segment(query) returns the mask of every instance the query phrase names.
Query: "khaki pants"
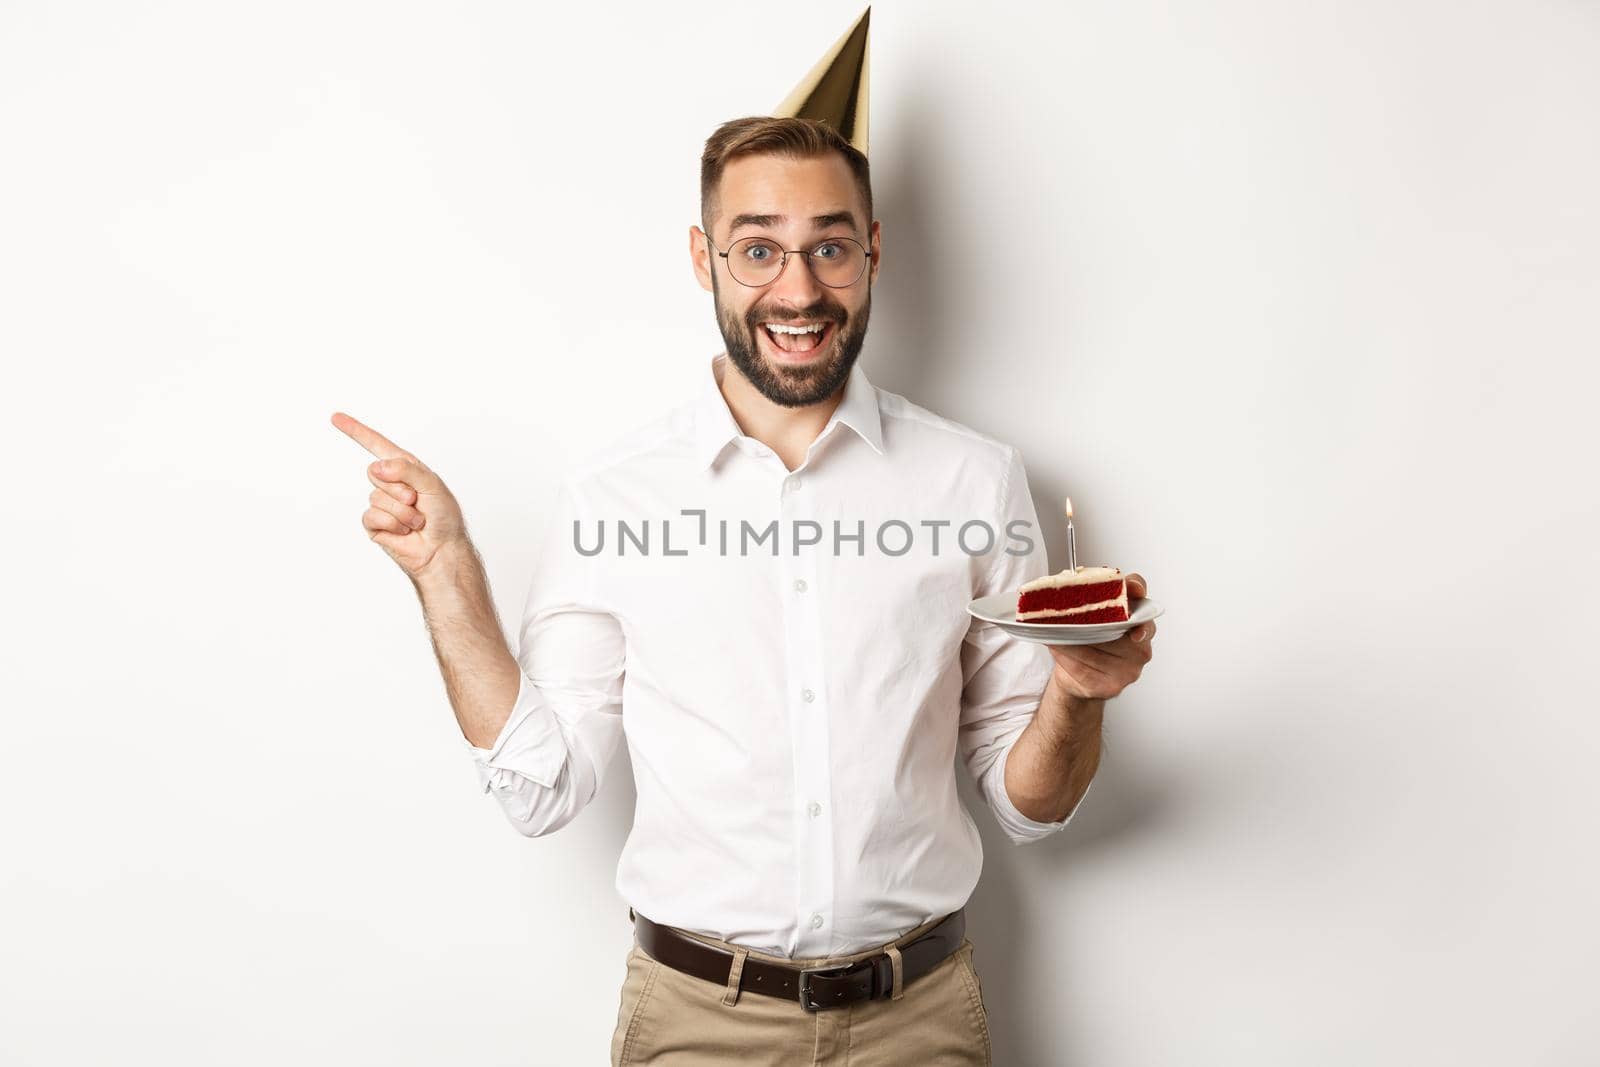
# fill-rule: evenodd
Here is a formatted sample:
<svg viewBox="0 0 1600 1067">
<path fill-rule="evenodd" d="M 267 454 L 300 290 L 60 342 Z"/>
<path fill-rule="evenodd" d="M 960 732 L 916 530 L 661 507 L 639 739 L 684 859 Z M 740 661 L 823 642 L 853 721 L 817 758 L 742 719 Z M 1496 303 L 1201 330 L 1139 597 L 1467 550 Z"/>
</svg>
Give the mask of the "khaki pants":
<svg viewBox="0 0 1600 1067">
<path fill-rule="evenodd" d="M 991 1065 L 988 1023 L 970 940 L 964 939 L 959 949 L 913 983 L 903 984 L 899 999 L 865 1001 L 812 1013 L 791 1001 L 720 985 L 677 971 L 656 961 L 635 944 L 629 950 L 610 1056 L 613 1067 L 727 1065 L 742 1067 L 847 1067 L 905 1067 L 909 1065 Z M 680 932 L 743 957 L 807 967 L 832 967 L 853 963 L 883 951 L 882 947 L 846 956 L 792 959 L 774 956 L 687 931 Z M 936 918 L 891 942 L 898 948 L 938 923 Z M 736 958 L 734 975 L 743 963 Z"/>
</svg>

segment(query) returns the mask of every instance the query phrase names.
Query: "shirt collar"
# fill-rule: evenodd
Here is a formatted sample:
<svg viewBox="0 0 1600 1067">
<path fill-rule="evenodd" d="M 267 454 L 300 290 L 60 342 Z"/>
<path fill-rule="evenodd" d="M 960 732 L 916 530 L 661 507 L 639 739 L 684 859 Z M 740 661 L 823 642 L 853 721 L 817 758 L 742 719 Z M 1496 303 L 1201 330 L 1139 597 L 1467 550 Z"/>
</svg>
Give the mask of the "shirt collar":
<svg viewBox="0 0 1600 1067">
<path fill-rule="evenodd" d="M 730 441 L 744 436 L 730 410 L 717 382 L 718 363 L 726 364 L 726 353 L 718 353 L 711 361 L 705 372 L 695 412 L 695 457 L 699 470 L 709 468 Z M 842 398 L 816 440 L 825 438 L 836 422 L 846 424 L 880 455 L 884 453 L 881 415 L 876 387 L 871 384 L 858 360 L 853 366 L 847 379 Z"/>
</svg>

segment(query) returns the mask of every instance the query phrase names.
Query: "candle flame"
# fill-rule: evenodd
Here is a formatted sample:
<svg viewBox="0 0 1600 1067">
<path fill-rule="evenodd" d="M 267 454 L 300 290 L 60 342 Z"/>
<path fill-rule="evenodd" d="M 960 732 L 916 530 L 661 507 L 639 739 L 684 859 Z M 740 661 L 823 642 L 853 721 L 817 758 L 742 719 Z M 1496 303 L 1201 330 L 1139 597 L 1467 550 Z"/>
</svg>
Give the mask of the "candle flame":
<svg viewBox="0 0 1600 1067">
<path fill-rule="evenodd" d="M 1074 517 L 1073 506 L 1069 496 L 1065 501 L 1064 509 L 1066 518 L 1070 520 Z"/>
</svg>

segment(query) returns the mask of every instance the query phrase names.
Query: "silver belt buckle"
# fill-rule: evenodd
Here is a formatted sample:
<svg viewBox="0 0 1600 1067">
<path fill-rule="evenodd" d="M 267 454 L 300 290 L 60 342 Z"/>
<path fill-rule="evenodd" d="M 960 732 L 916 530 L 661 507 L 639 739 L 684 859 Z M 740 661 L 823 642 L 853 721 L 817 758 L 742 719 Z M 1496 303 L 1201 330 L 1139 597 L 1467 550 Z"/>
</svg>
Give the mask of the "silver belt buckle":
<svg viewBox="0 0 1600 1067">
<path fill-rule="evenodd" d="M 828 977 L 841 977 L 862 965 L 860 963 L 829 968 L 801 968 L 798 984 L 798 1000 L 805 1011 L 813 1013 L 817 1011 L 847 1006 L 843 1004 L 829 1005 L 816 1004 L 811 998 L 810 977 L 819 974 Z"/>
</svg>

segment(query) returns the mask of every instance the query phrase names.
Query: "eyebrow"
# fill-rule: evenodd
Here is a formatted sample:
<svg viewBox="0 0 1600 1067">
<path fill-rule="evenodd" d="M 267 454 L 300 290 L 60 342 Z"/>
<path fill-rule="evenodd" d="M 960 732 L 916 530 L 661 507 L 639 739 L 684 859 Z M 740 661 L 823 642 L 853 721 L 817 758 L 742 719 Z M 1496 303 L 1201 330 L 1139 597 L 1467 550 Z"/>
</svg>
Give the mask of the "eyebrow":
<svg viewBox="0 0 1600 1067">
<path fill-rule="evenodd" d="M 729 232 L 730 236 L 744 226 L 752 226 L 762 228 L 771 228 L 782 224 L 787 221 L 788 216 L 773 214 L 752 214 L 747 213 L 734 216 Z M 813 228 L 819 230 L 840 224 L 848 225 L 853 232 L 857 228 L 853 213 L 842 210 L 814 216 L 810 220 Z"/>
</svg>

